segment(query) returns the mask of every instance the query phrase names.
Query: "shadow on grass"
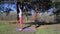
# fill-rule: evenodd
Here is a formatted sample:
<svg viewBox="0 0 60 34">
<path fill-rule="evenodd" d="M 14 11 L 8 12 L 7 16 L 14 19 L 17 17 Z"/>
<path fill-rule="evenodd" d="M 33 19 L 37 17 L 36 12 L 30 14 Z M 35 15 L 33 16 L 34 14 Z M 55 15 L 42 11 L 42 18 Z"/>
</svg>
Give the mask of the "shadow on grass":
<svg viewBox="0 0 60 34">
<path fill-rule="evenodd" d="M 56 24 L 60 24 L 60 22 L 56 23 L 58 22 L 53 23 L 55 22 L 48 22 L 50 23 L 42 22 L 36 21 L 38 22 L 34 22 L 24 23 L 22 24 L 29 24 L 29 26 L 22 28 L 24 29 L 29 27 L 33 25 L 37 26 L 34 28 L 37 28 L 41 25 L 51 25 Z"/>
</svg>

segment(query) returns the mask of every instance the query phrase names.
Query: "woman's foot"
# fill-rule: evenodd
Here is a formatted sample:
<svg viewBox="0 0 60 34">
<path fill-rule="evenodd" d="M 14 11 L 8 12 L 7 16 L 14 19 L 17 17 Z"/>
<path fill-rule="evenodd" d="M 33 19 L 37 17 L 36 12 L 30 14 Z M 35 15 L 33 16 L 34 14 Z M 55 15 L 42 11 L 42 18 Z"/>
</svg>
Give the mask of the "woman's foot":
<svg viewBox="0 0 60 34">
<path fill-rule="evenodd" d="M 22 31 L 24 29 L 20 28 L 19 30 Z"/>
</svg>

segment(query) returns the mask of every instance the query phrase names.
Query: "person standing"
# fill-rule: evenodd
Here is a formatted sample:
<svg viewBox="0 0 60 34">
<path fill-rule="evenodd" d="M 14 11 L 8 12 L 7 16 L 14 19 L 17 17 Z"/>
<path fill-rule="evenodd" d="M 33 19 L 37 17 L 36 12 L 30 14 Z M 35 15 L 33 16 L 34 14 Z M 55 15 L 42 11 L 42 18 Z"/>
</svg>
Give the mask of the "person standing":
<svg viewBox="0 0 60 34">
<path fill-rule="evenodd" d="M 18 12 L 19 17 L 18 15 L 19 19 L 20 20 L 18 20 L 20 24 L 20 30 L 19 28 L 20 31 L 23 30 L 22 25 L 23 21 L 22 20 L 22 10 L 20 6 L 20 4 L 18 4 L 19 14 Z"/>
<path fill-rule="evenodd" d="M 34 14 L 34 21 L 37 29 L 38 25 L 39 27 L 38 20 L 38 12 L 36 7 Z"/>
</svg>

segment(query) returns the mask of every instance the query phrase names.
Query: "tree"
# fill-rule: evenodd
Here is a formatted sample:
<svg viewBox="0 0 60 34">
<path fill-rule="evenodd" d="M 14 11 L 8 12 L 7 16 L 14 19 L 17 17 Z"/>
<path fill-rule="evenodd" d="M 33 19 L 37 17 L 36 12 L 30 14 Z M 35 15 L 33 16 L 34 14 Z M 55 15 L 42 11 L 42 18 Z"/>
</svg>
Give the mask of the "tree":
<svg viewBox="0 0 60 34">
<path fill-rule="evenodd" d="M 5 15 L 9 15 L 10 11 L 14 11 L 10 8 L 5 8 L 7 9 L 3 12 L 7 14 Z"/>
<path fill-rule="evenodd" d="M 59 17 L 60 13 L 60 2 L 55 2 L 56 11 L 52 12 L 55 14 L 55 21 L 59 23 L 60 21 L 60 15 Z"/>
<path fill-rule="evenodd" d="M 0 12 L 3 11 L 3 13 L 6 13 L 7 16 L 10 13 L 10 11 L 14 11 L 11 8 L 9 8 L 10 5 L 12 5 L 15 2 L 15 0 L 0 0 L 0 3 L 1 5 L 0 5 L 0 10 L 1 10 Z M 4 7 L 5 2 L 7 4 L 9 5 L 7 7 Z M 8 8 L 7 8 L 8 7 Z"/>
</svg>

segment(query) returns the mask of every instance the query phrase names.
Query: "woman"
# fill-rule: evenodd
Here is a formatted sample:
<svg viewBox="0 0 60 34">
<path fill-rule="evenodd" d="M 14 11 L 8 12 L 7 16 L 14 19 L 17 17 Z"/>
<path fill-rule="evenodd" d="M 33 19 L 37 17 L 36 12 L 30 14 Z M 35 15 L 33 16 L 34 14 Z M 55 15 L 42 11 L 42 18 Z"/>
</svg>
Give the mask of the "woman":
<svg viewBox="0 0 60 34">
<path fill-rule="evenodd" d="M 18 21 L 20 24 L 20 29 L 19 29 L 21 32 L 22 28 L 22 22 L 23 24 L 22 17 L 22 12 L 20 3 L 16 6 L 18 6 L 17 9 L 18 9 L 17 13 L 18 17 Z"/>
</svg>

